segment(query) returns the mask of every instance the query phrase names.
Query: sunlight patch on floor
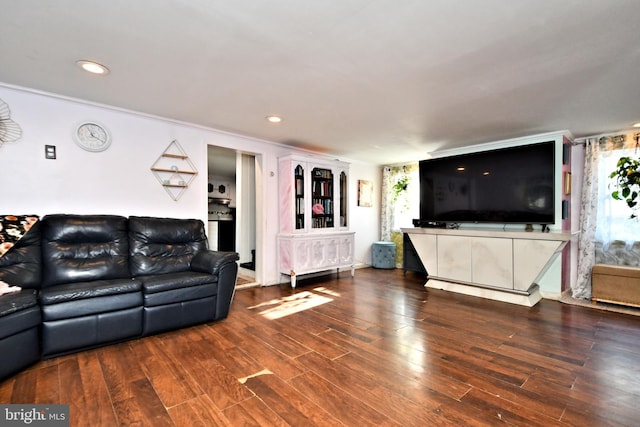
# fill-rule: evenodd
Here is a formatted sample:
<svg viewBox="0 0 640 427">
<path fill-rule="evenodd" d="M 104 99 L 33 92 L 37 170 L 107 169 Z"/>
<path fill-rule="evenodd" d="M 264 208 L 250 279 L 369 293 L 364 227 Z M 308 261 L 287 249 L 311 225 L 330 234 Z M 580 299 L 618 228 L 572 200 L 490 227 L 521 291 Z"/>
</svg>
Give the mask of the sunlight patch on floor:
<svg viewBox="0 0 640 427">
<path fill-rule="evenodd" d="M 277 319 L 315 307 L 333 301 L 333 299 L 326 296 L 317 294 L 309 291 L 303 291 L 290 296 L 283 297 L 258 304 L 248 309 L 257 309 L 265 307 L 269 307 L 260 312 L 261 315 L 270 320 Z"/>
<path fill-rule="evenodd" d="M 328 289 L 324 287 L 317 287 L 313 289 L 315 290 L 313 291 L 324 293 L 330 295 L 334 297 L 340 297 L 340 294 L 334 291 L 335 290 Z"/>
</svg>

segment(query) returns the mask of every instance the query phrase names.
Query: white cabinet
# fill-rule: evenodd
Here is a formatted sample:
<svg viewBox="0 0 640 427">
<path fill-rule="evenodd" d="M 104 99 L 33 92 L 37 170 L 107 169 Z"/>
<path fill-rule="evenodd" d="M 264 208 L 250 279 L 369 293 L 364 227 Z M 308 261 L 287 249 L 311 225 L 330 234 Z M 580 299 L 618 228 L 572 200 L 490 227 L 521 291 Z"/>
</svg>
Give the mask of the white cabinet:
<svg viewBox="0 0 640 427">
<path fill-rule="evenodd" d="M 466 282 L 512 289 L 513 283 L 512 240 L 510 239 L 479 237 L 442 235 L 437 237 L 437 276 L 460 282 Z"/>
<path fill-rule="evenodd" d="M 298 275 L 345 267 L 349 267 L 353 277 L 354 271 L 354 232 L 341 232 L 318 235 L 288 235 L 282 234 L 278 236 L 279 260 L 280 273 L 290 275 L 291 286 L 295 288 Z"/>
<path fill-rule="evenodd" d="M 293 155 L 288 155 L 279 159 L 279 180 L 280 232 L 278 236 L 278 264 L 279 272 L 290 276 L 292 288 L 296 285 L 297 275 L 332 269 L 350 268 L 353 277 L 354 271 L 354 233 L 348 230 L 348 163 L 337 161 L 316 159 L 312 157 Z"/>
<path fill-rule="evenodd" d="M 567 243 L 571 240 L 571 233 L 536 233 L 487 230 L 457 230 L 416 228 L 401 230 L 407 233 L 430 278 L 465 285 L 465 293 L 518 303 L 516 297 L 504 297 L 504 293 L 508 293 L 528 297 L 523 299 L 527 305 L 531 301 L 530 294 L 535 291 L 540 280 L 551 268 Z M 561 287 L 561 271 L 554 273 L 553 281 L 557 282 L 557 289 Z M 469 291 L 468 287 L 485 290 Z M 448 287 L 447 289 L 462 289 Z"/>
</svg>

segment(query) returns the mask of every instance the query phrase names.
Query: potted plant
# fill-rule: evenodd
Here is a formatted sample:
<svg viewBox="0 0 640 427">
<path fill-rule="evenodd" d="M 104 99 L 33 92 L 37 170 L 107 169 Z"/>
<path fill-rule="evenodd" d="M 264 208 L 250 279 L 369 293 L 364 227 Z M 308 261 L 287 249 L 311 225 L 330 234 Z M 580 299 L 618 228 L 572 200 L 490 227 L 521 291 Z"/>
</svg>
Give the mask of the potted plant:
<svg viewBox="0 0 640 427">
<path fill-rule="evenodd" d="M 396 201 L 402 192 L 407 190 L 408 185 L 409 181 L 409 176 L 407 175 L 403 175 L 405 176 L 400 177 L 397 182 L 393 185 L 394 197 L 394 201 Z"/>
<path fill-rule="evenodd" d="M 616 189 L 610 195 L 616 200 L 620 200 L 625 201 L 627 205 L 632 211 L 630 218 L 633 219 L 637 218 L 636 211 L 638 208 L 638 196 L 640 193 L 640 160 L 626 156 L 622 156 L 618 161 L 615 170 L 608 176 L 615 180 Z"/>
<path fill-rule="evenodd" d="M 393 202 L 396 203 L 400 201 L 403 205 L 400 210 L 403 211 L 409 208 L 409 202 L 406 197 L 402 198 L 401 197 L 404 192 L 406 192 L 409 184 L 410 178 L 408 175 L 402 175 L 398 180 L 392 187 L 394 196 L 393 197 Z"/>
</svg>

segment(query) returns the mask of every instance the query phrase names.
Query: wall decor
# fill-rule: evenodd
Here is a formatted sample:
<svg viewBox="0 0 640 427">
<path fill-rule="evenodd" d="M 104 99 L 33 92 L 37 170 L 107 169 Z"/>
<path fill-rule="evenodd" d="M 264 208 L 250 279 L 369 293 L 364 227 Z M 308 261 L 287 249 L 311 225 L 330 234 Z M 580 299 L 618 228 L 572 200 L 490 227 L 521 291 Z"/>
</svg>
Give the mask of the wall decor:
<svg viewBox="0 0 640 427">
<path fill-rule="evenodd" d="M 151 170 L 163 187 L 175 202 L 177 201 L 188 187 L 198 173 L 195 167 L 177 140 L 173 140 L 160 155 L 151 167 Z"/>
<path fill-rule="evenodd" d="M 372 207 L 373 187 L 373 182 L 369 180 L 358 180 L 358 196 L 357 198 L 358 206 L 365 207 Z"/>
<path fill-rule="evenodd" d="M 13 142 L 18 140 L 22 135 L 22 129 L 16 122 L 11 119 L 10 115 L 10 111 L 9 107 L 4 101 L 0 100 L 0 147 L 7 142 Z"/>
<path fill-rule="evenodd" d="M 107 129 L 103 126 L 94 122 L 87 122 L 79 125 L 76 129 L 73 135 L 75 141 L 77 145 L 86 150 L 92 152 L 98 152 L 106 150 L 111 145 L 111 136 Z"/>
</svg>

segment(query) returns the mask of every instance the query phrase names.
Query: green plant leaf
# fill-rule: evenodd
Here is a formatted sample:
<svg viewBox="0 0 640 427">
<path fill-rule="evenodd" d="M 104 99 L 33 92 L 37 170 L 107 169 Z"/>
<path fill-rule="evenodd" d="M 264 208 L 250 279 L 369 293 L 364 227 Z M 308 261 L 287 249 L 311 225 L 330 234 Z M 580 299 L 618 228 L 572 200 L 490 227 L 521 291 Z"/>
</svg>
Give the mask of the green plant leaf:
<svg viewBox="0 0 640 427">
<path fill-rule="evenodd" d="M 611 192 L 611 197 L 615 200 L 624 200 L 628 207 L 632 210 L 630 218 L 634 219 L 637 218 L 636 213 L 638 206 L 639 200 L 637 200 L 640 193 L 640 159 L 636 159 L 626 156 L 619 158 L 616 164 L 617 168 L 609 174 L 609 178 L 613 180 L 617 188 Z"/>
<path fill-rule="evenodd" d="M 628 198 L 631 192 L 630 188 L 628 187 L 623 187 L 622 190 L 622 197 L 626 199 L 627 198 Z"/>
</svg>

